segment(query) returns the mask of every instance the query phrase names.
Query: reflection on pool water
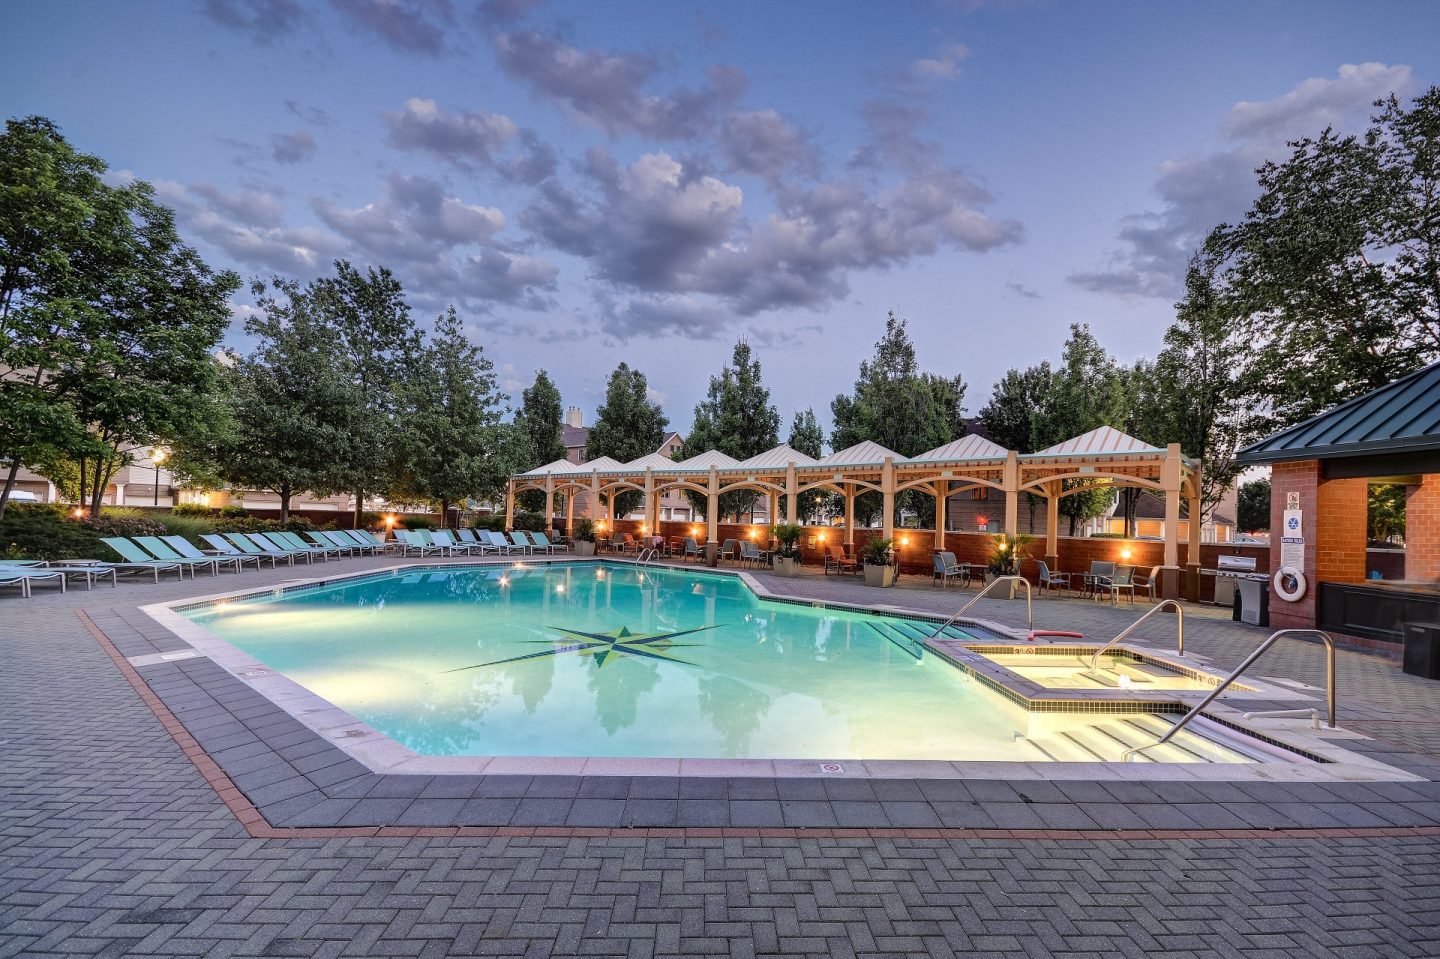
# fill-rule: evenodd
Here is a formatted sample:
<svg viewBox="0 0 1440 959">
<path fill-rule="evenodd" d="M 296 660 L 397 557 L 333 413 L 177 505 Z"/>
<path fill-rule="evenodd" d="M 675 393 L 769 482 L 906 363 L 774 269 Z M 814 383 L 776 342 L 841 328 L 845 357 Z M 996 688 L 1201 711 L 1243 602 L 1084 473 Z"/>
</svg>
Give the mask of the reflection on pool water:
<svg viewBox="0 0 1440 959">
<path fill-rule="evenodd" d="M 933 631 L 931 624 L 760 600 L 737 578 L 687 570 L 643 569 L 619 564 L 579 563 L 560 565 L 416 569 L 188 610 L 185 615 L 233 645 L 420 754 L 720 758 L 1023 760 L 1118 758 L 1125 747 L 1108 745 L 1104 756 L 1050 756 L 1030 742 L 1125 719 L 1114 715 L 1032 714 L 933 655 L 917 656 L 913 638 Z M 1246 761 L 1235 752 L 1215 747 L 1216 761 Z M 1138 723 L 1164 725 L 1162 717 L 1137 715 Z M 1131 731 L 1138 743 L 1155 734 Z M 1182 750 L 1172 761 L 1195 761 Z M 1204 742 L 1186 732 L 1176 740 Z"/>
</svg>

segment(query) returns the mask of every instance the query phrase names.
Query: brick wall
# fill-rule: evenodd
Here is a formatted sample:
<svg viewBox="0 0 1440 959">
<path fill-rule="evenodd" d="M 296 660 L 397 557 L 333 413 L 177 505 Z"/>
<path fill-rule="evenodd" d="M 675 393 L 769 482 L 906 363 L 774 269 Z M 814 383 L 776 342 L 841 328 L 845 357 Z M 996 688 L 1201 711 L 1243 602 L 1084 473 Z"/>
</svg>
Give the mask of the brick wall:
<svg viewBox="0 0 1440 959">
<path fill-rule="evenodd" d="M 1404 578 L 1408 580 L 1434 580 L 1440 577 L 1440 475 L 1431 474 L 1424 477 L 1421 485 L 1407 487 Z"/>
</svg>

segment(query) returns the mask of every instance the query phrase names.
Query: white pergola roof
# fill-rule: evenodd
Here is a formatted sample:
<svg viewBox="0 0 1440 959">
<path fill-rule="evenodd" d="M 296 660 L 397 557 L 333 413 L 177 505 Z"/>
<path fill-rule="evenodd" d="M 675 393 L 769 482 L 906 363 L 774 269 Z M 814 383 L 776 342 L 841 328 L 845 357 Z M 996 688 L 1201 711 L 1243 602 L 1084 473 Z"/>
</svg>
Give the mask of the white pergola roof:
<svg viewBox="0 0 1440 959">
<path fill-rule="evenodd" d="M 737 465 L 738 461 L 727 455 L 713 449 L 673 464 L 673 468 L 684 470 L 709 470 L 712 466 L 723 469 Z"/>
<path fill-rule="evenodd" d="M 626 465 L 608 456 L 598 458 L 581 464 L 575 468 L 577 472 L 598 472 L 624 470 Z"/>
<path fill-rule="evenodd" d="M 1034 456 L 1123 454 L 1132 453 L 1165 453 L 1163 449 L 1151 445 L 1109 426 L 1102 426 L 1079 436 L 1037 452 Z"/>
<path fill-rule="evenodd" d="M 817 462 L 814 458 L 798 451 L 786 444 L 780 444 L 766 451 L 739 462 L 737 466 L 749 468 L 785 468 L 792 462 L 799 466 L 813 465 Z"/>
<path fill-rule="evenodd" d="M 647 469 L 658 470 L 674 470 L 678 464 L 673 460 L 668 458 L 657 452 L 648 454 L 635 460 L 624 464 L 621 468 L 625 470 L 642 472 Z"/>
<path fill-rule="evenodd" d="M 814 465 L 827 466 L 857 466 L 882 465 L 887 458 L 896 463 L 905 462 L 907 458 L 872 441 L 866 440 L 845 449 L 833 453 L 821 459 Z"/>
<path fill-rule="evenodd" d="M 969 434 L 950 443 L 910 458 L 907 462 L 912 463 L 944 462 L 968 460 L 978 460 L 1005 459 L 1009 451 L 997 444 L 976 434 Z"/>
<path fill-rule="evenodd" d="M 580 470 L 581 466 L 564 459 L 560 459 L 528 471 L 521 475 L 530 476 L 540 476 L 576 472 Z"/>
</svg>

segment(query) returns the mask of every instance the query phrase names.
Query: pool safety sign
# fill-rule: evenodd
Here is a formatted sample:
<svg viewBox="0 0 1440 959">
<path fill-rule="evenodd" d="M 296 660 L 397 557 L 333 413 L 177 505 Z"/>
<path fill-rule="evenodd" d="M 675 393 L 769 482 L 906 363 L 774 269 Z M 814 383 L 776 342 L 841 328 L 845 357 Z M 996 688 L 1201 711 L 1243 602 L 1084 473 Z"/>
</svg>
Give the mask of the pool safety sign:
<svg viewBox="0 0 1440 959">
<path fill-rule="evenodd" d="M 1303 520 L 1302 511 L 1297 508 L 1284 510 L 1281 537 L 1281 552 L 1280 565 L 1294 567 L 1298 569 L 1304 569 L 1304 553 Z"/>
</svg>

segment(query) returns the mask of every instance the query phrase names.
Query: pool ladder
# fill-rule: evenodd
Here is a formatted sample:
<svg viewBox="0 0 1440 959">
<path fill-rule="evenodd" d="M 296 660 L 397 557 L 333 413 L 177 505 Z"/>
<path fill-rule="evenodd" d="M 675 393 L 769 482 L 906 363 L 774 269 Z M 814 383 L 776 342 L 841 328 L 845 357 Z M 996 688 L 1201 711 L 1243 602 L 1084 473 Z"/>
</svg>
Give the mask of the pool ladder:
<svg viewBox="0 0 1440 959">
<path fill-rule="evenodd" d="M 638 552 L 635 561 L 636 565 L 651 564 L 658 562 L 661 557 L 660 550 L 656 547 L 646 547 Z"/>
<path fill-rule="evenodd" d="M 1166 608 L 1173 608 L 1177 616 L 1177 655 L 1184 657 L 1184 609 L 1177 601 L 1166 599 L 1157 604 L 1101 647 L 1092 655 L 1089 671 L 1093 673 L 1097 668 L 1103 654 L 1129 636 L 1141 625 L 1150 618 Z"/>
<path fill-rule="evenodd" d="M 938 637 L 959 618 L 997 586 L 1005 582 L 1017 582 L 1024 585 L 1027 605 L 1027 628 L 1033 630 L 1033 610 L 1031 588 L 1029 581 L 1021 576 L 1015 575 L 999 576 L 985 586 L 982 590 L 929 636 L 926 641 L 933 640 Z"/>
<path fill-rule="evenodd" d="M 1280 638 L 1287 635 L 1307 634 L 1320 637 L 1326 646 L 1326 664 L 1327 726 L 1333 730 L 1336 725 L 1336 697 L 1335 650 L 1333 638 L 1327 633 L 1317 629 L 1298 628 L 1280 630 L 1273 633 L 1201 701 L 1188 712 L 1154 743 L 1129 749 L 1122 755 L 1121 760 L 1128 762 L 1131 756 L 1166 743 L 1195 718 Z"/>
</svg>

